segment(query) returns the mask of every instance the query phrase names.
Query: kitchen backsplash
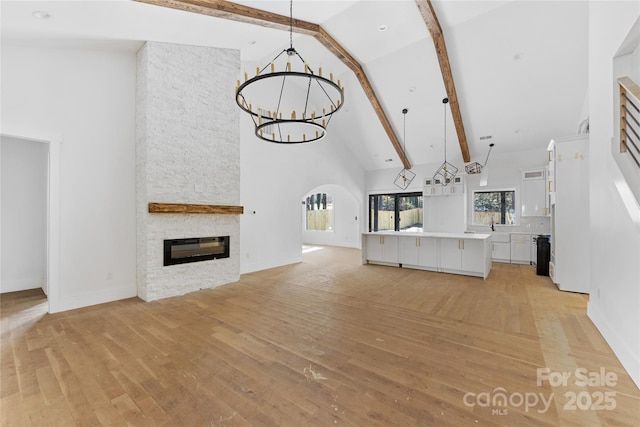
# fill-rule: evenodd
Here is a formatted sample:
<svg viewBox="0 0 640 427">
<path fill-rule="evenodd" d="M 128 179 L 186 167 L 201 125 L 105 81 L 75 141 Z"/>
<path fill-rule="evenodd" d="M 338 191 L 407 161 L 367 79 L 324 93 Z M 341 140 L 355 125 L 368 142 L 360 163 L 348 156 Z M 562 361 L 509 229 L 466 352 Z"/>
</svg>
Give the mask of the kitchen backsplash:
<svg viewBox="0 0 640 427">
<path fill-rule="evenodd" d="M 550 234 L 551 226 L 550 217 L 524 217 L 519 219 L 520 225 L 495 225 L 495 231 L 502 232 L 520 232 L 536 234 Z M 467 225 L 467 231 L 484 232 L 490 232 L 491 230 L 489 226 L 485 226 Z"/>
</svg>

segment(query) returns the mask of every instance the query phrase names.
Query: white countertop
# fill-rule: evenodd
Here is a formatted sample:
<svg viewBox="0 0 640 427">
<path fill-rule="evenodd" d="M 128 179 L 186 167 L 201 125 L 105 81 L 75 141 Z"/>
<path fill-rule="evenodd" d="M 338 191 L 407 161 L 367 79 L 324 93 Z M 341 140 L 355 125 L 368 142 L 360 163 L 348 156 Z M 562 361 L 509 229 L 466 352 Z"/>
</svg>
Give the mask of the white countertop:
<svg viewBox="0 0 640 427">
<path fill-rule="evenodd" d="M 456 233 L 434 232 L 407 232 L 385 231 L 379 232 L 364 232 L 363 235 L 387 235 L 402 236 L 425 237 L 445 238 L 460 239 L 472 239 L 483 240 L 491 238 L 491 234 L 477 233 Z"/>
</svg>

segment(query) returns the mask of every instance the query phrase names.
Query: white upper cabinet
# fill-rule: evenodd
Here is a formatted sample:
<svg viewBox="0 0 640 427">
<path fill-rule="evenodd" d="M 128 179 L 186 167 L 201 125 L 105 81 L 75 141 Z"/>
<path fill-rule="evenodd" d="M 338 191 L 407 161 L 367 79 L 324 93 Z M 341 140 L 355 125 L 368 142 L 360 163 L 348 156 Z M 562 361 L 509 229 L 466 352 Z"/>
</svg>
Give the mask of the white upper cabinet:
<svg viewBox="0 0 640 427">
<path fill-rule="evenodd" d="M 547 216 L 548 212 L 547 205 L 547 191 L 546 170 L 543 168 L 538 170 L 526 171 L 522 172 L 521 191 L 521 217 Z"/>
<path fill-rule="evenodd" d="M 435 178 L 431 177 L 424 179 L 424 184 L 423 195 L 426 197 L 448 195 L 464 195 L 464 177 L 460 175 L 456 175 L 445 187 L 442 184 L 441 178 L 437 177 Z"/>
</svg>

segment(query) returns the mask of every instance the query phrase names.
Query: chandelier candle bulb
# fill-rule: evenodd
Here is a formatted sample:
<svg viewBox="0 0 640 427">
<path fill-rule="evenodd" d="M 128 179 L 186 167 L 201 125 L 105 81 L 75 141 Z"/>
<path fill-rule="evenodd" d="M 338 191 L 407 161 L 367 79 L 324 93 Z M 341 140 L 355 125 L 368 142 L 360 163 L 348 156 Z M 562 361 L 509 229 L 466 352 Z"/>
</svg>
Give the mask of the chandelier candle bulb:
<svg viewBox="0 0 640 427">
<path fill-rule="evenodd" d="M 330 73 L 330 80 L 333 81 L 333 73 Z"/>
<path fill-rule="evenodd" d="M 318 74 L 321 78 L 322 76 L 322 67 L 319 67 L 318 70 Z"/>
<path fill-rule="evenodd" d="M 317 139 L 319 136 L 319 132 L 317 131 L 315 131 L 315 135 Z"/>
<path fill-rule="evenodd" d="M 291 72 L 291 63 L 289 62 L 287 62 L 287 71 L 290 72 Z"/>
<path fill-rule="evenodd" d="M 303 141 L 306 141 L 306 134 L 303 134 Z"/>
<path fill-rule="evenodd" d="M 305 62 L 304 67 L 304 72 L 307 73 L 308 73 L 308 66 Z"/>
<path fill-rule="evenodd" d="M 260 68 L 258 65 L 256 68 L 256 75 L 257 77 L 260 73 Z"/>
<path fill-rule="evenodd" d="M 288 133 L 287 138 L 287 142 L 290 142 L 291 138 L 291 137 Z"/>
<path fill-rule="evenodd" d="M 274 73 L 275 71 L 275 65 L 273 62 L 269 65 L 271 65 L 271 73 Z"/>
<path fill-rule="evenodd" d="M 294 120 L 296 119 L 296 113 L 294 109 L 291 114 L 291 119 Z"/>
<path fill-rule="evenodd" d="M 245 83 L 248 79 L 248 75 L 246 71 L 245 70 L 244 77 Z"/>
</svg>

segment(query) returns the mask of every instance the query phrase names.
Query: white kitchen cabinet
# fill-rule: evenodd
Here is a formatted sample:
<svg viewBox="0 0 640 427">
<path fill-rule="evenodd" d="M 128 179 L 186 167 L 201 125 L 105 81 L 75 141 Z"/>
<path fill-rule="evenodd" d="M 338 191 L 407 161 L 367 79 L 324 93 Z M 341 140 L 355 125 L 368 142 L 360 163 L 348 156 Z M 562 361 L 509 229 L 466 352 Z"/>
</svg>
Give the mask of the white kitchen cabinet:
<svg viewBox="0 0 640 427">
<path fill-rule="evenodd" d="M 511 258 L 511 248 L 510 243 L 504 242 L 492 242 L 492 261 L 506 263 L 510 263 Z"/>
<path fill-rule="evenodd" d="M 461 253 L 462 255 L 461 266 L 463 271 L 471 272 L 486 271 L 486 261 L 488 256 L 490 263 L 490 257 L 488 247 L 489 241 L 465 239 L 462 242 L 462 249 Z M 487 256 L 484 255 L 486 251 Z"/>
<path fill-rule="evenodd" d="M 588 135 L 577 136 L 552 140 L 549 145 L 550 155 L 550 168 L 554 172 L 550 178 L 553 192 L 551 211 L 551 260 L 549 268 L 551 278 L 560 290 L 585 293 L 589 293 L 589 235 L 584 231 L 589 229 L 589 203 L 588 194 L 589 190 L 588 167 L 589 160 Z"/>
<path fill-rule="evenodd" d="M 389 264 L 398 264 L 398 251 L 399 237 L 391 235 L 368 235 L 365 237 L 366 245 L 366 258 L 369 262 Z"/>
<path fill-rule="evenodd" d="M 547 216 L 547 186 L 545 168 L 539 170 L 523 172 L 523 179 L 521 182 L 521 217 L 543 216 Z"/>
<path fill-rule="evenodd" d="M 443 272 L 481 277 L 486 278 L 491 270 L 491 236 L 487 234 L 474 234 L 470 237 L 465 233 L 440 233 L 436 232 L 416 233 L 391 232 L 379 233 L 363 233 L 363 241 L 362 260 L 363 264 L 370 263 Z"/>
<path fill-rule="evenodd" d="M 403 237 L 401 235 L 399 243 L 399 263 L 404 267 L 417 268 L 436 271 L 438 267 L 437 246 L 437 239 L 430 237 L 415 237 L 411 236 Z"/>
<path fill-rule="evenodd" d="M 510 253 L 511 263 L 520 264 L 531 264 L 531 242 L 532 238 L 530 234 L 511 234 Z"/>
<path fill-rule="evenodd" d="M 477 239 L 440 239 L 440 270 L 446 272 L 481 272 L 485 270 L 486 261 L 485 250 L 485 241 Z"/>
<path fill-rule="evenodd" d="M 443 186 L 442 183 L 441 178 L 426 178 L 424 182 L 423 196 L 427 197 L 431 196 L 454 195 L 464 195 L 464 177 L 459 175 L 453 178 L 447 186 Z"/>
</svg>

